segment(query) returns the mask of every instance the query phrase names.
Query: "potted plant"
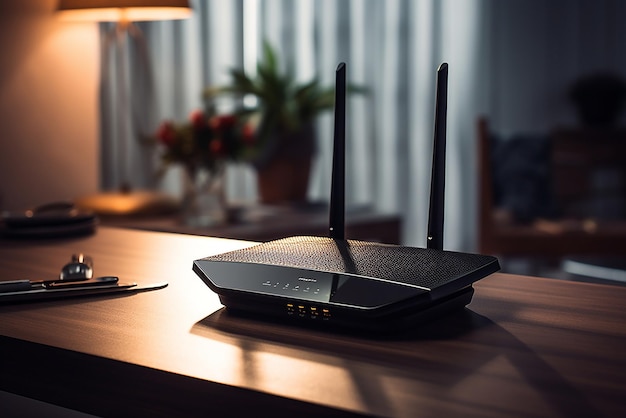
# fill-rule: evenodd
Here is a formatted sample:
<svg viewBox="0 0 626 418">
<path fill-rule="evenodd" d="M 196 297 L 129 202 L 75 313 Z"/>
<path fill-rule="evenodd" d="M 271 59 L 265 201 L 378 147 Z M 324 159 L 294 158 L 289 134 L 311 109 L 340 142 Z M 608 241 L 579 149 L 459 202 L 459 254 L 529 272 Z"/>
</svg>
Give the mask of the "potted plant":
<svg viewBox="0 0 626 418">
<path fill-rule="evenodd" d="M 305 83 L 297 83 L 291 71 L 281 72 L 275 51 L 268 42 L 264 42 L 262 59 L 257 63 L 257 74 L 253 77 L 238 69 L 230 69 L 232 83 L 227 86 L 206 90 L 205 98 L 210 99 L 219 94 L 232 94 L 242 99 L 250 95 L 256 99 L 256 106 L 241 106 L 237 113 L 242 116 L 256 118 L 256 129 L 257 153 L 251 161 L 257 172 L 260 199 L 263 203 L 304 202 L 306 198 L 312 158 L 316 150 L 316 140 L 314 120 L 321 112 L 334 107 L 334 87 L 322 87 L 317 78 Z M 359 90 L 352 86 L 351 91 Z"/>
</svg>

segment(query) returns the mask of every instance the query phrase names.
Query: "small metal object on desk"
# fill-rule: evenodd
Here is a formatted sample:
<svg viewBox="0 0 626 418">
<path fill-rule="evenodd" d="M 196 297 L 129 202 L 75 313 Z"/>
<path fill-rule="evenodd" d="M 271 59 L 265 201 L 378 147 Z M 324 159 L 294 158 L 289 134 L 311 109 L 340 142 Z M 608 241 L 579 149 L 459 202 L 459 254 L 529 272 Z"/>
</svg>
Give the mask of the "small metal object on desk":
<svg viewBox="0 0 626 418">
<path fill-rule="evenodd" d="M 58 278 L 62 281 L 78 281 L 90 279 L 93 277 L 93 263 L 90 257 L 86 257 L 83 253 L 72 255 L 71 263 L 64 265 Z"/>
</svg>

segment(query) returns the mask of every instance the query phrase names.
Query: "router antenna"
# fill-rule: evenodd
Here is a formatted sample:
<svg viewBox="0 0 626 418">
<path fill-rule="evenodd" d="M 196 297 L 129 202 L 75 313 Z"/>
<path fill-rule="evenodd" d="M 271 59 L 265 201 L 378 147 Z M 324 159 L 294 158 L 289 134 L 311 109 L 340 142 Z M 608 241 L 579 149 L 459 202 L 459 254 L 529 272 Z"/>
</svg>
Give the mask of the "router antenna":
<svg viewBox="0 0 626 418">
<path fill-rule="evenodd" d="M 434 249 L 443 250 L 444 206 L 445 176 L 446 140 L 447 104 L 448 74 L 448 63 L 442 63 L 437 72 L 436 99 L 433 153 L 431 180 L 431 187 L 429 213 L 427 237 L 427 248 Z"/>
<path fill-rule="evenodd" d="M 336 70 L 335 106 L 334 125 L 334 137 L 330 201 L 329 224 L 329 237 L 334 239 L 345 240 L 345 116 L 346 76 L 346 67 L 345 63 L 340 63 Z"/>
</svg>

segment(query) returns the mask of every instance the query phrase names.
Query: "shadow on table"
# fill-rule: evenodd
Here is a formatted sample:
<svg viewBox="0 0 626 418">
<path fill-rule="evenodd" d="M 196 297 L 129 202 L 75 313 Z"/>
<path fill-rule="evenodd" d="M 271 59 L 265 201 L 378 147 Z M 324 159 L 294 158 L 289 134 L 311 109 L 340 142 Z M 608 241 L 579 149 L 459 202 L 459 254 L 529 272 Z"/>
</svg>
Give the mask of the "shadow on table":
<svg viewBox="0 0 626 418">
<path fill-rule="evenodd" d="M 393 406 L 388 387 L 384 384 L 389 376 L 413 380 L 427 386 L 445 388 L 444 393 L 434 394 L 442 402 L 448 401 L 445 394 L 469 378 L 488 382 L 491 387 L 471 387 L 474 392 L 493 390 L 494 382 L 506 376 L 494 377 L 493 363 L 503 360 L 512 366 L 519 378 L 525 380 L 539 399 L 538 410 L 526 404 L 524 410 L 541 415 L 542 411 L 565 416 L 600 416 L 600 411 L 587 401 L 586 396 L 534 351 L 504 328 L 485 317 L 466 308 L 401 334 L 381 336 L 350 334 L 336 330 L 325 330 L 299 326 L 294 324 L 263 321 L 246 316 L 236 315 L 222 309 L 196 323 L 191 329 L 192 333 L 239 346 L 242 350 L 242 361 L 255 362 L 255 353 L 268 352 L 298 358 L 305 357 L 309 360 L 343 368 L 350 373 L 362 400 L 375 411 L 393 411 Z M 517 411 L 513 406 L 509 409 L 500 405 L 491 408 L 500 415 Z M 469 411 L 480 405 L 468 401 L 466 405 Z M 511 381 L 502 384 L 511 391 Z M 502 394 L 494 393 L 486 395 L 488 399 Z M 525 401 L 512 399 L 519 404 Z"/>
</svg>

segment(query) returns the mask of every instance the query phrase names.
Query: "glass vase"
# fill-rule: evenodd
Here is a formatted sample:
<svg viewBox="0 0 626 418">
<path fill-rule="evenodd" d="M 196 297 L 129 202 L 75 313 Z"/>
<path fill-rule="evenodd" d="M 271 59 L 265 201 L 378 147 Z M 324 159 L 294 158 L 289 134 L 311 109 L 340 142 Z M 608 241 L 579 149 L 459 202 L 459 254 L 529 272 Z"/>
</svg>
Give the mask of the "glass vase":
<svg viewBox="0 0 626 418">
<path fill-rule="evenodd" d="M 185 169 L 183 181 L 183 194 L 181 202 L 181 220 L 183 224 L 192 227 L 206 227 L 225 223 L 227 207 L 225 192 L 225 171 L 223 167 L 213 170 L 199 170 Z"/>
</svg>

